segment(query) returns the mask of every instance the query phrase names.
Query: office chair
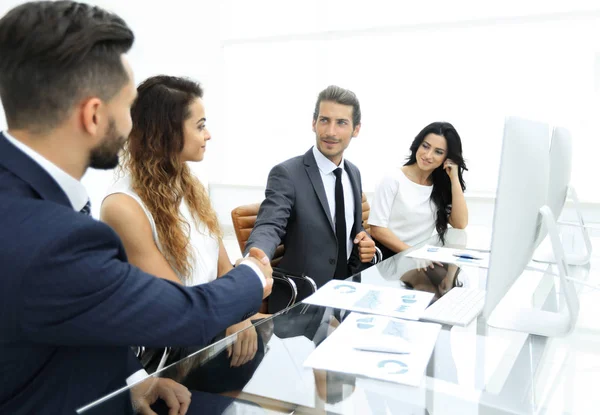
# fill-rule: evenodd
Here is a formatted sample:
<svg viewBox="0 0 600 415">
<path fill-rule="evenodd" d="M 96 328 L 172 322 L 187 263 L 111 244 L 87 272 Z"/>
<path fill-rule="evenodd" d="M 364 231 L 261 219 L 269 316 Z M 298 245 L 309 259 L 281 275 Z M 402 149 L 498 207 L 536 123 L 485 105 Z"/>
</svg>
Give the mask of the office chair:
<svg viewBox="0 0 600 415">
<path fill-rule="evenodd" d="M 268 300 L 264 299 L 260 311 L 262 313 L 266 313 L 285 308 L 295 304 L 298 294 L 298 278 L 302 278 L 307 279 L 308 283 L 306 286 L 312 292 L 316 291 L 317 287 L 313 280 L 307 276 L 295 276 L 291 275 L 284 270 L 277 269 L 277 267 L 285 251 L 284 245 L 280 244 L 276 249 L 274 256 L 271 261 L 271 265 L 274 269 L 274 283 L 279 283 L 284 289 L 290 293 L 290 297 L 286 304 L 271 305 L 269 311 Z M 260 202 L 237 207 L 231 211 L 232 221 L 238 244 L 242 253 L 244 252 L 246 245 L 255 223 L 260 206 Z M 364 192 L 362 194 L 362 218 L 363 226 L 368 233 L 370 228 L 367 223 L 370 207 Z"/>
<path fill-rule="evenodd" d="M 243 254 L 247 242 L 255 223 L 260 206 L 260 203 L 255 203 L 237 207 L 231 211 L 231 215 L 234 229 L 240 250 Z M 362 216 L 363 226 L 368 233 L 370 229 L 370 227 L 367 222 L 370 210 L 370 206 L 364 192 L 362 194 Z M 278 265 L 285 250 L 284 245 L 282 244 L 277 247 L 273 259 L 271 260 L 271 264 L 274 268 Z"/>
<path fill-rule="evenodd" d="M 231 215 L 234 229 L 240 250 L 243 254 L 245 247 L 255 223 L 259 209 L 260 203 L 239 206 L 232 210 Z M 279 263 L 285 250 L 283 243 L 277 247 L 273 258 L 271 261 L 271 266 L 276 267 Z"/>
</svg>

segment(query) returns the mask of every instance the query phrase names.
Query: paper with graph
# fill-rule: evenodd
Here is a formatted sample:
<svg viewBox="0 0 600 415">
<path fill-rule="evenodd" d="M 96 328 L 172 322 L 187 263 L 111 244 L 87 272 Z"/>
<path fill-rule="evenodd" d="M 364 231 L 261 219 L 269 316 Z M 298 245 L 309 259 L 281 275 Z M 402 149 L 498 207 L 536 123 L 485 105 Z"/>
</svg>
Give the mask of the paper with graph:
<svg viewBox="0 0 600 415">
<path fill-rule="evenodd" d="M 398 288 L 394 288 L 336 280 L 331 280 L 312 295 L 304 300 L 304 303 L 381 315 L 414 320 L 418 320 L 433 297 L 433 293 Z"/>
<path fill-rule="evenodd" d="M 385 316 L 365 315 L 352 312 L 333 333 L 314 350 L 304 363 L 305 367 L 352 374 L 419 387 L 441 328 L 440 324 L 417 322 L 390 318 Z M 395 353 L 361 350 L 362 345 L 366 343 L 372 344 L 378 343 L 392 347 L 400 342 L 405 344 L 403 353 Z"/>
<path fill-rule="evenodd" d="M 465 249 L 457 249 L 430 245 L 426 245 L 414 251 L 413 251 L 406 255 L 407 257 L 446 264 L 454 264 L 460 266 L 471 266 L 481 268 L 489 268 L 489 252 L 485 252 Z"/>
</svg>

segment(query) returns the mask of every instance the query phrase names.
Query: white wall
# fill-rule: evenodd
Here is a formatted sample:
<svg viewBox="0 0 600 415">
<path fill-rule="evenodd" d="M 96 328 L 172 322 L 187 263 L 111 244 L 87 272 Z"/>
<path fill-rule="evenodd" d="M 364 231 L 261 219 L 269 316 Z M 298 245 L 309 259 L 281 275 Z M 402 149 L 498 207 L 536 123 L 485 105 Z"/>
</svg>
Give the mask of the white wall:
<svg viewBox="0 0 600 415">
<path fill-rule="evenodd" d="M 219 102 L 220 69 L 214 62 L 219 62 L 221 50 L 219 30 L 219 9 L 218 2 L 205 0 L 171 0 L 167 3 L 157 3 L 153 5 L 143 0 L 98 0 L 88 2 L 118 13 L 128 23 L 135 33 L 136 39 L 129 56 L 134 72 L 136 84 L 153 75 L 164 74 L 190 77 L 202 83 L 205 90 L 209 126 L 218 124 L 216 115 L 220 113 Z M 113 171 L 106 171 L 89 170 L 83 179 L 92 201 L 92 214 L 98 218 L 100 203 L 113 178 Z M 0 0 L 0 16 L 22 1 L 8 0 Z M 208 184 L 206 166 L 201 164 L 194 164 L 193 168 L 204 182 Z M 6 129 L 4 114 L 0 104 L 0 129 Z M 215 128 L 216 136 L 219 129 Z"/>
<path fill-rule="evenodd" d="M 247 166 L 242 175 L 237 168 L 225 169 L 211 180 L 211 193 L 221 220 L 228 223 L 230 210 L 237 205 L 260 200 L 269 169 L 276 163 L 306 151 L 314 140 L 310 122 L 317 92 L 331 82 L 353 89 L 361 99 L 364 123 L 360 135 L 351 145 L 346 155 L 361 168 L 364 189 L 369 195 L 386 170 L 402 163 L 412 139 L 423 126 L 437 119 L 450 120 L 461 134 L 469 169 L 466 175 L 471 224 L 490 224 L 499 165 L 503 120 L 506 115 L 520 115 L 570 127 L 575 139 L 572 181 L 585 205 L 584 213 L 589 221 L 600 222 L 600 197 L 591 159 L 600 152 L 596 119 L 600 117 L 600 54 L 600 3 L 591 1 L 568 2 L 510 1 L 493 4 L 472 1 L 404 3 L 400 2 L 320 1 L 289 4 L 275 1 L 246 2 L 231 0 L 223 6 L 235 11 L 228 14 L 223 43 L 225 114 L 225 140 L 215 141 L 215 159 L 220 165 Z M 237 153 L 231 150 L 232 139 L 236 145 Z"/>
<path fill-rule="evenodd" d="M 362 102 L 363 128 L 346 155 L 362 169 L 364 190 L 370 194 L 384 171 L 401 163 L 414 136 L 426 124 L 439 118 L 452 122 L 462 136 L 469 170 L 466 175 L 469 203 L 483 203 L 486 218 L 491 216 L 492 198 L 496 186 L 503 117 L 510 114 L 527 116 L 571 127 L 575 138 L 573 181 L 594 220 L 600 201 L 594 166 L 600 150 L 595 120 L 600 118 L 600 6 L 597 1 L 506 1 L 493 4 L 468 0 L 411 2 L 340 0 L 313 0 L 300 2 L 225 0 L 176 0 L 156 4 L 140 1 L 99 0 L 94 3 L 118 12 L 136 32 L 136 42 L 130 56 L 137 82 L 157 73 L 190 76 L 205 85 L 208 125 L 213 136 L 204 162 L 193 166 L 202 180 L 210 185 L 212 199 L 223 223 L 228 226 L 230 207 L 260 199 L 269 169 L 276 163 L 306 151 L 315 139 L 310 127 L 316 93 L 331 82 L 354 90 Z M 91 194 L 95 216 L 112 173 L 91 171 L 83 178 Z M 0 0 L 0 15 L 20 2 Z"/>
<path fill-rule="evenodd" d="M 226 169 L 217 179 L 222 183 L 263 184 L 270 167 L 277 162 L 305 151 L 313 141 L 310 123 L 316 93 L 331 82 L 354 89 L 362 102 L 363 124 L 360 136 L 353 142 L 347 154 L 362 169 L 364 189 L 372 191 L 385 170 L 402 163 L 412 139 L 422 127 L 434 120 L 448 120 L 455 125 L 462 136 L 470 173 L 467 177 L 469 191 L 490 192 L 495 191 L 504 116 L 513 114 L 531 117 L 571 127 L 576 140 L 575 165 L 584 167 L 589 154 L 600 150 L 594 129 L 600 109 L 597 91 L 597 54 L 600 37 L 600 9 L 565 13 L 545 14 L 531 7 L 506 7 L 500 10 L 477 9 L 474 2 L 455 2 L 440 9 L 378 2 L 352 10 L 353 3 L 324 2 L 323 14 L 283 16 L 292 33 L 286 34 L 279 19 L 270 26 L 268 21 L 243 25 L 247 20 L 239 20 L 232 30 L 238 37 L 224 39 L 225 87 L 227 125 L 223 148 L 235 140 L 239 153 L 217 152 L 218 156 L 237 165 L 247 164 L 248 168 L 242 177 L 233 169 Z M 600 196 L 590 184 L 588 171 L 576 168 L 572 179 L 585 200 L 600 201 Z M 260 148 L 260 163 L 249 162 L 250 155 L 258 153 Z M 456 5 L 461 3 L 474 8 L 464 10 Z M 363 12 L 367 15 L 368 26 L 362 22 Z"/>
</svg>

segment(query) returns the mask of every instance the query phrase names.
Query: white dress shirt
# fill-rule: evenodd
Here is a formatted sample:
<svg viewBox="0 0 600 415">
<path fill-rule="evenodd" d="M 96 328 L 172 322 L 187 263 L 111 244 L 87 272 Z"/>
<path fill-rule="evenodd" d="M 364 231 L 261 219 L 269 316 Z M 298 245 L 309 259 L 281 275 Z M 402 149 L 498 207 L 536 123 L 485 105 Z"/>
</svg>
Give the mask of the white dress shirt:
<svg viewBox="0 0 600 415">
<path fill-rule="evenodd" d="M 344 195 L 344 201 L 346 226 L 347 258 L 349 258 L 353 248 L 354 243 L 350 237 L 354 224 L 355 212 L 354 195 L 349 176 L 345 169 L 345 162 L 343 157 L 339 166 L 337 166 L 320 152 L 315 145 L 313 147 L 313 152 L 322 180 L 326 194 L 331 216 L 335 224 L 336 219 L 335 214 L 335 187 L 336 177 L 333 171 L 338 168 L 342 168 L 342 177 L 341 177 Z"/>
<path fill-rule="evenodd" d="M 10 135 L 10 134 L 4 130 L 3 135 L 7 138 L 9 142 L 15 146 L 41 166 L 55 181 L 67 196 L 74 210 L 79 211 L 84 207 L 89 199 L 86 189 L 80 181 L 76 179 L 32 149 L 20 141 Z"/>
</svg>

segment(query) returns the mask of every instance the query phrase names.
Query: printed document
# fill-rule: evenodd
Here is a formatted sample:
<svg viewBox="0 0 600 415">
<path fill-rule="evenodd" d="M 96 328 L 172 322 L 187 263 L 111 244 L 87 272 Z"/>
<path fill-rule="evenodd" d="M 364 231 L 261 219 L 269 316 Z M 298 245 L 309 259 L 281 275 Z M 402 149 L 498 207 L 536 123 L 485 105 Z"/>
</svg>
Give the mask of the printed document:
<svg viewBox="0 0 600 415">
<path fill-rule="evenodd" d="M 434 294 L 427 292 L 397 288 L 393 288 L 338 280 L 331 280 L 312 295 L 305 299 L 303 303 L 356 311 L 413 320 L 418 320 L 431 301 Z"/>
<path fill-rule="evenodd" d="M 418 387 L 421 382 L 441 328 L 440 324 L 416 322 L 380 316 L 351 313 L 336 330 L 315 349 L 304 363 L 304 367 L 354 374 Z"/>
<path fill-rule="evenodd" d="M 428 245 L 426 245 L 406 255 L 408 257 L 447 264 L 455 264 L 459 266 L 470 266 L 482 268 L 489 268 L 489 253 L 480 251 L 450 248 Z"/>
</svg>

